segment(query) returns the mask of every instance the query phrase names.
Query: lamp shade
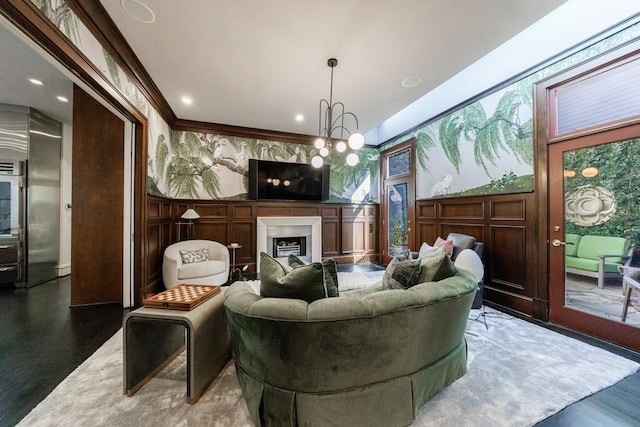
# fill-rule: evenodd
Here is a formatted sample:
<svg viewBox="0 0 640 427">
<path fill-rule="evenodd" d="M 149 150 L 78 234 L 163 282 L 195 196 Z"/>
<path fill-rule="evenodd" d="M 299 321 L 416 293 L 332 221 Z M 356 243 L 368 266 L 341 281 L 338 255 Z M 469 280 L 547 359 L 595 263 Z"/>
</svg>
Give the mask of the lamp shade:
<svg viewBox="0 0 640 427">
<path fill-rule="evenodd" d="M 191 220 L 200 218 L 199 214 L 193 209 L 189 209 L 185 211 L 181 216 L 182 219 L 187 219 Z"/>
</svg>

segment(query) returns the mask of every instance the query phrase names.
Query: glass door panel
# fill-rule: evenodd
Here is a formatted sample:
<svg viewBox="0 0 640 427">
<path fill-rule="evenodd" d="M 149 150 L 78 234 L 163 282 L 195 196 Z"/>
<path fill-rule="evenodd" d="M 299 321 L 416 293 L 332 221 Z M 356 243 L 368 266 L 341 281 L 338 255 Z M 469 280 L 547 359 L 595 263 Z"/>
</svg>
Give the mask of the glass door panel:
<svg viewBox="0 0 640 427">
<path fill-rule="evenodd" d="M 619 269 L 640 267 L 634 248 L 640 248 L 640 173 L 640 139 L 631 128 L 591 135 L 549 145 L 549 296 L 551 321 L 635 350 L 640 351 L 640 293 L 633 288 L 626 299 L 627 286 Z"/>
<path fill-rule="evenodd" d="M 564 221 L 565 239 L 565 306 L 616 321 L 621 321 L 623 297 L 622 277 L 618 270 L 619 266 L 630 265 L 632 261 L 630 249 L 640 243 L 639 192 L 640 178 L 637 172 L 640 168 L 640 139 L 623 141 L 564 151 L 563 156 L 564 169 L 565 215 Z M 640 312 L 637 305 L 630 304 L 625 321 L 628 325 L 640 326 Z M 623 168 L 620 159 L 625 159 Z"/>
<path fill-rule="evenodd" d="M 390 256 L 407 255 L 408 247 L 408 196 L 408 184 L 404 182 L 403 183 L 391 184 L 386 185 L 386 189 L 385 193 L 387 198 L 386 203 L 388 211 L 387 210 L 388 225 L 387 230 L 388 234 L 387 237 L 388 247 L 387 252 Z"/>
</svg>

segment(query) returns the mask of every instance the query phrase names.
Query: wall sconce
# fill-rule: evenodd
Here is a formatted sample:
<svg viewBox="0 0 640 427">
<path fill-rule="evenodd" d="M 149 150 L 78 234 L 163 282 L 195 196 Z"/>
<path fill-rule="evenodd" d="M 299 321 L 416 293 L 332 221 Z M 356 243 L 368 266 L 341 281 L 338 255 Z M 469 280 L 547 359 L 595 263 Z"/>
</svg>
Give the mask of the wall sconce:
<svg viewBox="0 0 640 427">
<path fill-rule="evenodd" d="M 177 241 L 180 241 L 181 233 L 181 226 L 184 225 L 192 226 L 193 224 L 192 220 L 199 219 L 200 217 L 198 213 L 193 209 L 188 209 L 181 215 L 181 219 L 185 219 L 189 221 L 187 222 L 182 222 L 180 221 L 176 223 L 177 227 Z"/>
<path fill-rule="evenodd" d="M 569 170 L 565 169 L 564 172 L 564 177 L 571 178 L 576 176 L 576 172 L 573 170 Z"/>
</svg>

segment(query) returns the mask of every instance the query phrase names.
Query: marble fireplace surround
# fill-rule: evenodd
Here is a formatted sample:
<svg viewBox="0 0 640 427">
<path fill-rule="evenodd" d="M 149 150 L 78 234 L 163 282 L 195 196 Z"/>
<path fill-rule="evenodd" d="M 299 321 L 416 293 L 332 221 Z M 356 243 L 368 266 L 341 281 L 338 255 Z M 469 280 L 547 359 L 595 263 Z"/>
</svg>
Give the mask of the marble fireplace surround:
<svg viewBox="0 0 640 427">
<path fill-rule="evenodd" d="M 273 256 L 272 249 L 273 238 L 304 236 L 307 240 L 306 257 L 301 257 L 307 261 L 312 262 L 321 261 L 322 255 L 322 218 L 319 216 L 290 216 L 286 217 L 257 217 L 256 246 L 256 271 L 260 273 L 260 252 L 266 252 Z"/>
</svg>

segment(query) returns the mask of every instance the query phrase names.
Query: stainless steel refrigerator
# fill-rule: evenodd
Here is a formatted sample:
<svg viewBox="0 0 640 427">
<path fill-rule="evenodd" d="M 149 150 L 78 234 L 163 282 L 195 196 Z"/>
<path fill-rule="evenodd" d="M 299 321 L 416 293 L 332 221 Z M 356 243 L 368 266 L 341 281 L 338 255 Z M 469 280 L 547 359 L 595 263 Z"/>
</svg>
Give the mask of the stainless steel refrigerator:
<svg viewBox="0 0 640 427">
<path fill-rule="evenodd" d="M 48 281 L 56 277 L 59 259 L 61 124 L 34 109 L 26 107 L 0 104 L 0 284 L 13 284 L 19 287 L 31 286 Z"/>
</svg>

